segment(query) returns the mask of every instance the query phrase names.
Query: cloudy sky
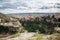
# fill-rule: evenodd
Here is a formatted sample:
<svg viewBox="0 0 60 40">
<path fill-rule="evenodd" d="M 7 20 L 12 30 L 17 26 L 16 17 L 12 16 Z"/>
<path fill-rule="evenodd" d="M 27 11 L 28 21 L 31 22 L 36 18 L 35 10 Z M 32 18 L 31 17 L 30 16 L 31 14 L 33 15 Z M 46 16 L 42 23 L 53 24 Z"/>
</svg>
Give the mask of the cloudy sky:
<svg viewBox="0 0 60 40">
<path fill-rule="evenodd" d="M 5 13 L 27 13 L 32 12 L 30 13 L 34 12 L 47 13 L 53 13 L 60 12 L 60 0 L 0 0 L 0 12 Z"/>
</svg>

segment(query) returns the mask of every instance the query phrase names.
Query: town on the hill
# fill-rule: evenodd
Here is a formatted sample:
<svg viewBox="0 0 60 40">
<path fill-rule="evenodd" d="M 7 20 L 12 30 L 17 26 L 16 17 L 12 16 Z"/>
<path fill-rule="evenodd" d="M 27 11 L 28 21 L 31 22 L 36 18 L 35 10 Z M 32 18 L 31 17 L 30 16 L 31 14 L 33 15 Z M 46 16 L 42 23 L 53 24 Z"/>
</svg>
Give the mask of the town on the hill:
<svg viewBox="0 0 60 40">
<path fill-rule="evenodd" d="M 15 15 L 9 14 L 8 15 L 6 14 L 0 13 L 0 39 L 5 40 L 60 40 L 60 13 L 48 13 L 34 14 L 34 13 L 29 15 L 25 15 L 27 14 L 23 15 L 17 15 L 13 14 Z"/>
</svg>

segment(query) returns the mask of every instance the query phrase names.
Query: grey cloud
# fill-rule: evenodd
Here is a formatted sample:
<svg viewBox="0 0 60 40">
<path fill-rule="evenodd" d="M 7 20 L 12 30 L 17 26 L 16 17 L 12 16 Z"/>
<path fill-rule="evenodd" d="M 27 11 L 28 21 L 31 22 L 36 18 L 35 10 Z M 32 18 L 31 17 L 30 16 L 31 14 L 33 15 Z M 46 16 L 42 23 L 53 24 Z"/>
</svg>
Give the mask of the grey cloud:
<svg viewBox="0 0 60 40">
<path fill-rule="evenodd" d="M 53 7 L 42 6 L 42 7 L 39 8 L 41 9 L 49 9 Z"/>
<path fill-rule="evenodd" d="M 0 9 L 5 9 L 10 8 L 15 9 L 16 7 L 17 6 L 7 3 L 5 4 L 3 4 L 1 8 L 0 6 Z"/>
<path fill-rule="evenodd" d="M 28 8 L 31 12 L 31 10 L 33 11 L 35 11 L 31 9 L 33 9 L 36 8 L 36 10 L 43 9 L 44 10 L 45 9 L 49 9 L 47 10 L 55 8 L 60 9 L 60 3 L 55 3 L 55 5 L 52 4 L 54 3 L 49 3 L 52 5 L 46 5 L 43 3 L 37 0 L 33 1 L 35 0 L 0 0 L 0 5 L 3 5 L 1 6 L 0 6 L 0 10 L 10 9 L 15 9 L 12 11 L 17 10 L 27 10 L 28 12 Z M 10 10 L 8 10 L 8 11 L 9 11 Z"/>
<path fill-rule="evenodd" d="M 53 7 L 58 8 L 60 9 L 60 3 L 55 3 L 55 6 Z"/>
<path fill-rule="evenodd" d="M 29 7 L 25 4 L 27 3 L 21 2 L 17 2 L 13 4 L 9 3 L 5 3 L 1 4 L 0 5 L 2 5 L 2 7 L 0 7 L 0 10 L 3 9 L 1 10 L 9 8 L 13 9 L 17 9 L 18 6 L 20 10 L 24 9 L 26 8 L 20 8 L 23 7 L 27 7 L 27 8 Z"/>
<path fill-rule="evenodd" d="M 55 3 L 55 5 L 51 6 L 47 6 L 45 5 L 39 8 L 40 9 L 46 9 L 55 8 L 60 9 L 60 3 Z"/>
<path fill-rule="evenodd" d="M 20 7 L 18 6 L 28 7 L 28 5 L 26 3 L 22 2 L 17 2 L 13 4 L 17 6 Z"/>
<path fill-rule="evenodd" d="M 0 2 L 3 2 L 1 3 L 6 2 L 10 2 L 10 0 L 0 0 Z"/>
</svg>

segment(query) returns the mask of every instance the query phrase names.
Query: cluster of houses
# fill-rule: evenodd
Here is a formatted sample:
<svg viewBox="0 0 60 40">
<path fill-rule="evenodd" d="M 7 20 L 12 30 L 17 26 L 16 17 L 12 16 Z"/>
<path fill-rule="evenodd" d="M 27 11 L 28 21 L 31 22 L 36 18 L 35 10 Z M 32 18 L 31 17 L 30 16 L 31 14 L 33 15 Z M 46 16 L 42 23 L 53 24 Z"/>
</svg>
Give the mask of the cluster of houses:
<svg viewBox="0 0 60 40">
<path fill-rule="evenodd" d="M 17 22 L 17 19 L 14 19 L 17 18 L 22 19 L 23 17 L 23 21 L 25 18 L 26 20 L 33 19 L 36 17 L 42 18 L 40 17 L 44 16 L 51 15 L 49 16 L 54 15 L 55 15 L 55 17 L 57 20 L 56 25 L 57 23 L 57 27 L 60 27 L 60 13 L 56 13 L 52 14 L 41 14 L 37 15 L 37 16 L 33 14 L 34 15 L 26 16 L 19 16 L 17 17 L 16 15 L 15 18 L 12 18 L 15 16 L 9 18 L 12 20 L 10 22 L 2 23 L 1 20 L 3 19 L 0 19 L 0 25 L 6 26 L 10 28 L 11 31 L 13 27 L 16 31 L 16 29 L 17 27 L 18 29 L 21 24 L 18 20 Z"/>
<path fill-rule="evenodd" d="M 50 15 L 50 16 L 54 15 L 57 20 L 56 23 L 58 28 L 59 26 L 60 28 L 60 13 L 51 13 L 45 14 L 46 13 L 42 14 L 38 14 L 38 15 L 31 14 L 28 16 L 17 16 L 19 17 L 15 16 L 15 17 L 19 18 L 25 20 L 23 19 L 28 20 L 33 19 L 37 17 L 41 18 L 41 17 Z"/>
</svg>

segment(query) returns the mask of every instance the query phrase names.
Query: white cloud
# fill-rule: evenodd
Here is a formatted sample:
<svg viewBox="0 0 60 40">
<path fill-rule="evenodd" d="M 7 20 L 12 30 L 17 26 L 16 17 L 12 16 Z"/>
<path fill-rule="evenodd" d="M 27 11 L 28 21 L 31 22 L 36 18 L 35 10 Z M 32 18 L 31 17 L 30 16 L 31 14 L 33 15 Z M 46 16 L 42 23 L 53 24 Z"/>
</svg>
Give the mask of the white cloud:
<svg viewBox="0 0 60 40">
<path fill-rule="evenodd" d="M 29 12 L 50 12 L 48 13 L 53 12 L 59 12 L 60 10 L 60 8 L 57 7 L 60 7 L 60 5 L 57 6 L 56 6 L 58 2 L 60 4 L 60 0 L 8 0 L 10 1 L 6 0 L 2 0 L 4 1 L 0 1 L 0 12 L 8 13 L 12 13 L 19 12 L 17 13 L 22 13 L 26 12 L 24 13 Z M 8 4 L 10 5 L 7 5 Z M 7 6 L 4 6 L 5 5 Z M 56 7 L 56 8 L 55 9 L 55 7 Z M 2 10 L 1 11 L 1 9 L 2 9 Z"/>
</svg>

